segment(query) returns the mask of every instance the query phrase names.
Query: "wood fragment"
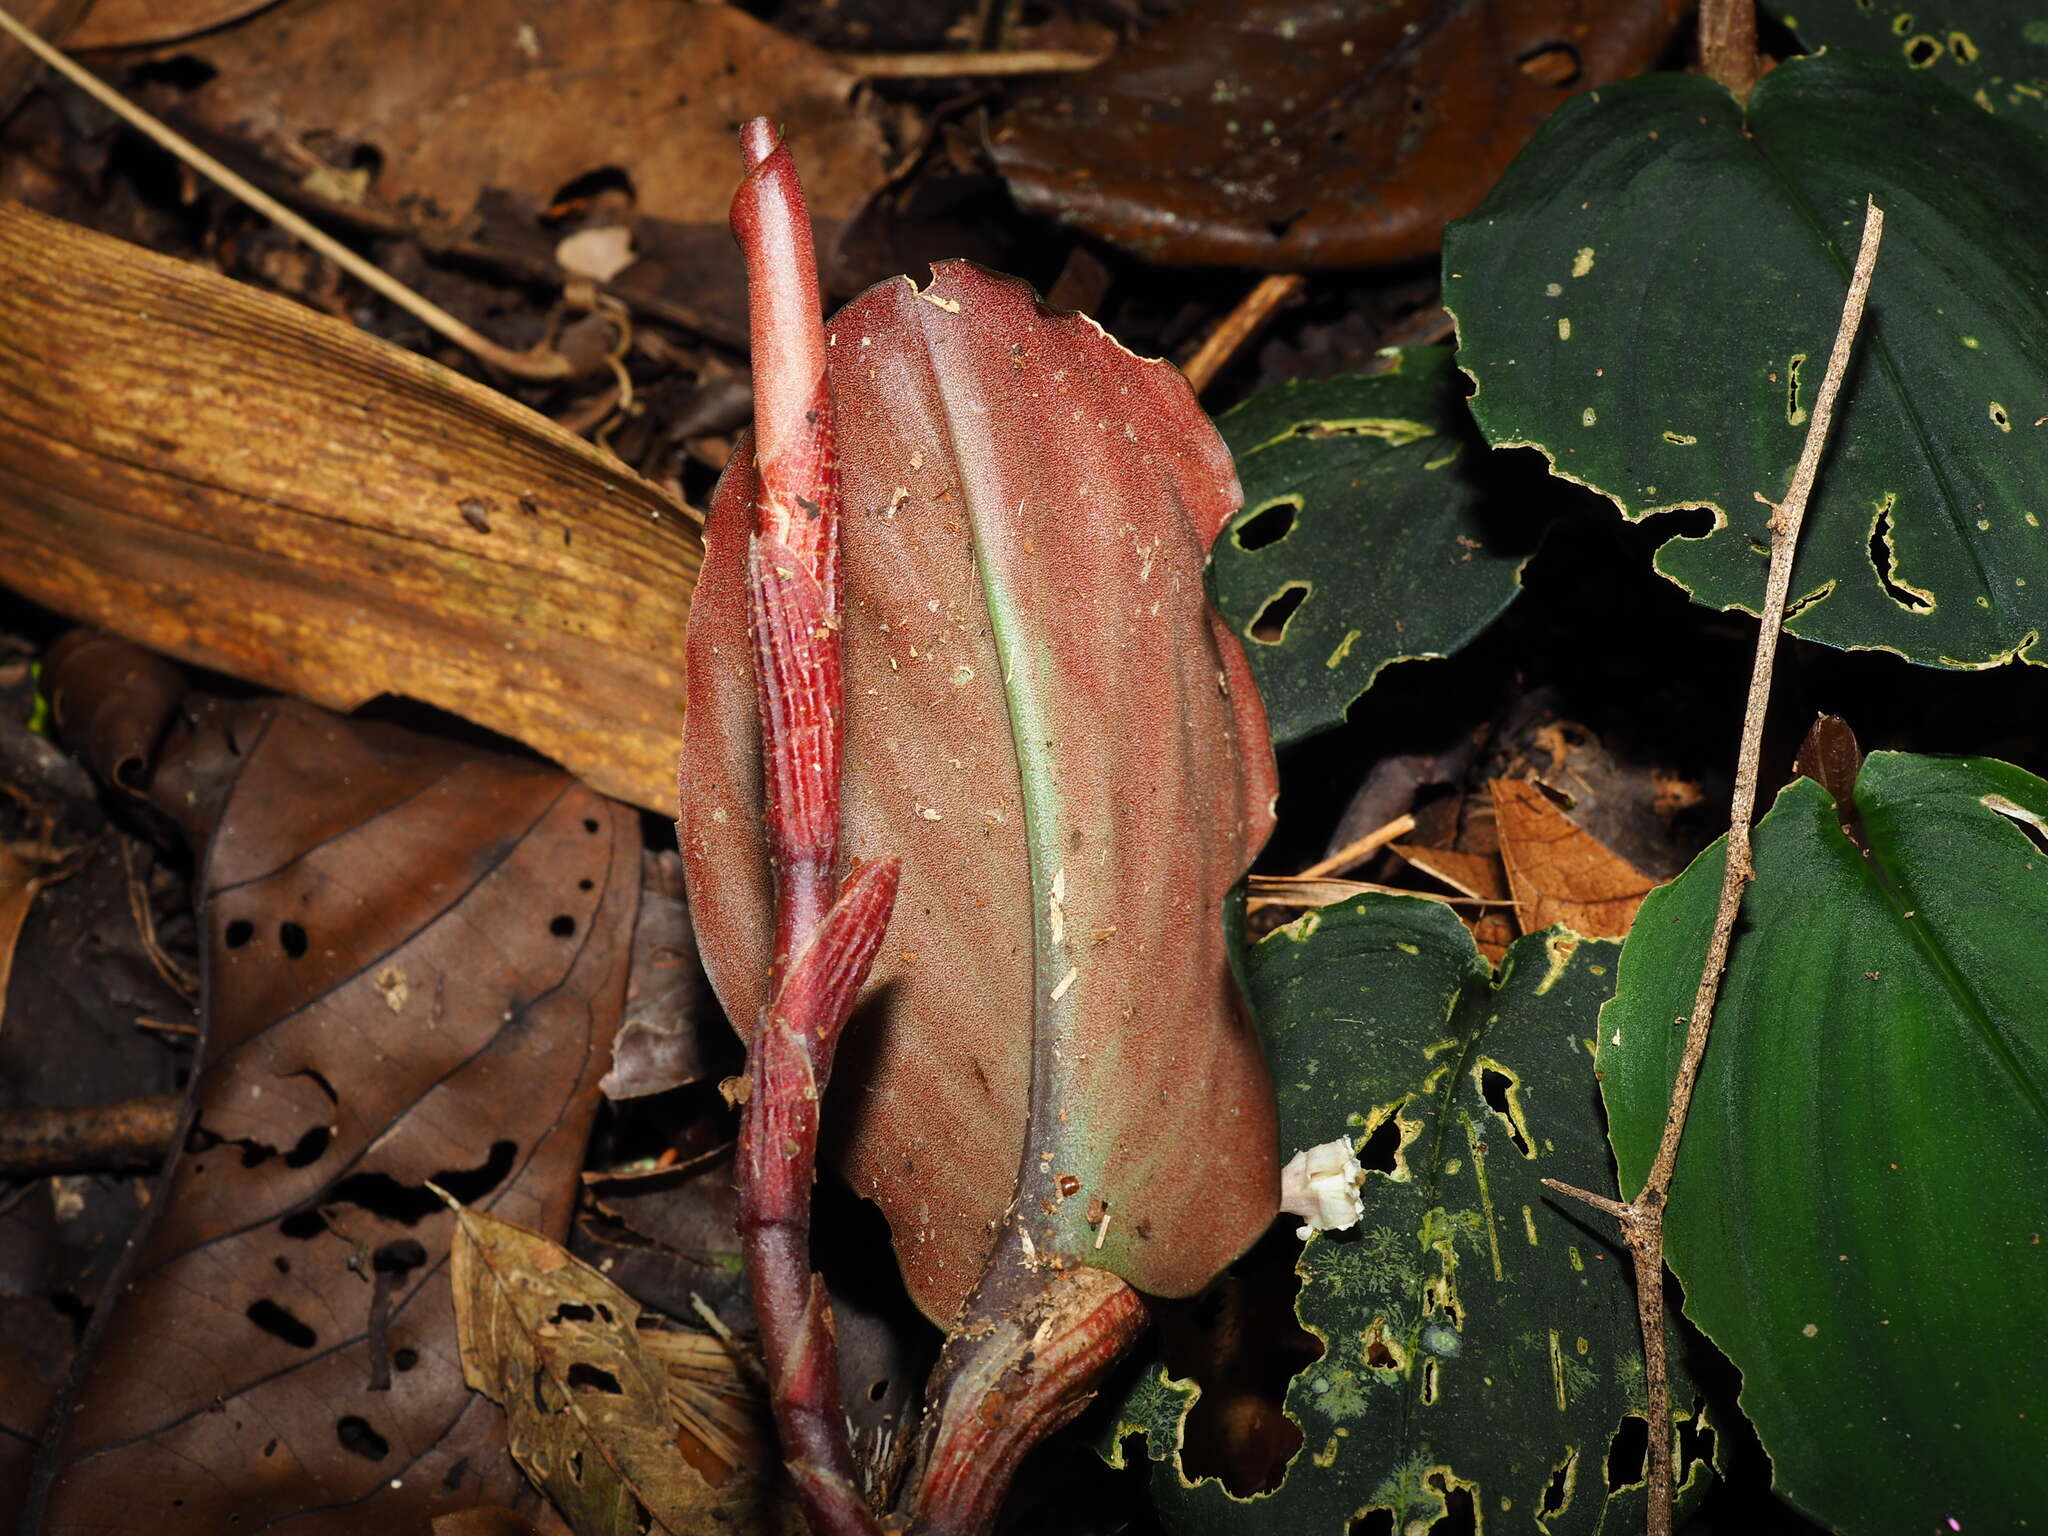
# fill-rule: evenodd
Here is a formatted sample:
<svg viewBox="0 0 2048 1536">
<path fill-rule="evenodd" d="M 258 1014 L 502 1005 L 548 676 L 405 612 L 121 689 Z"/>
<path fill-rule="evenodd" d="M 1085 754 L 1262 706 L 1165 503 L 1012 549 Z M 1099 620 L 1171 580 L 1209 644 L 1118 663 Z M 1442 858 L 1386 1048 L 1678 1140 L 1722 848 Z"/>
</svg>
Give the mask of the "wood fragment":
<svg viewBox="0 0 2048 1536">
<path fill-rule="evenodd" d="M 1181 370 L 1198 395 L 1205 391 L 1227 364 L 1268 322 L 1281 305 L 1301 291 L 1307 280 L 1299 273 L 1270 274 L 1259 281 L 1209 335 Z"/>
</svg>

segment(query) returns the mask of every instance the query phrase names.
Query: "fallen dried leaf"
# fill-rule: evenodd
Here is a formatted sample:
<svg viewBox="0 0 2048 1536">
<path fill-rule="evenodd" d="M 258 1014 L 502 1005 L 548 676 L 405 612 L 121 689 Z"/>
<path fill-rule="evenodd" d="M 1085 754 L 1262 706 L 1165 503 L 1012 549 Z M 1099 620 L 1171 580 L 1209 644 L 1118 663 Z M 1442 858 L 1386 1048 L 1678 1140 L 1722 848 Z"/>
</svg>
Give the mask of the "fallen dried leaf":
<svg viewBox="0 0 2048 1536">
<path fill-rule="evenodd" d="M 549 768 L 328 715 L 295 702 L 214 710 L 187 699 L 151 786 L 207 849 L 202 910 L 208 955 L 207 1032 L 193 1138 L 150 1207 L 156 1218 L 105 1321 L 59 1437 L 45 1451 L 48 1530 L 148 1528 L 165 1536 L 259 1528 L 296 1535 L 423 1528 L 435 1515 L 476 1503 L 531 1499 L 506 1457 L 503 1420 L 465 1390 L 455 1353 L 446 1258 L 451 1224 L 426 1181 L 557 1231 L 565 1226 L 609 1034 L 619 1012 L 639 875 L 637 818 Z M 378 976 L 404 970 L 409 994 L 397 1012 Z"/>
<path fill-rule="evenodd" d="M 619 1288 L 539 1234 L 471 1209 L 457 1208 L 452 1270 L 463 1372 L 472 1387 L 506 1408 L 513 1455 L 582 1536 L 638 1536 L 649 1531 L 688 1536 L 713 1526 L 755 1528 L 761 1487 L 757 1474 L 765 1466 L 748 1404 L 753 1397 L 726 1345 L 642 1330 L 642 1309 Z"/>
<path fill-rule="evenodd" d="M 681 637 L 702 544 L 684 509 L 601 452 L 499 394 L 295 304 L 15 207 L 0 206 L 0 327 L 16 351 L 0 433 L 0 566 L 24 596 L 172 655 L 346 710 L 386 693 L 422 699 L 524 742 L 584 776 L 594 788 L 652 809 L 672 811 L 682 694 Z M 485 532 L 464 507 L 484 508 Z"/>
<path fill-rule="evenodd" d="M 1640 904 L 1656 883 L 1574 824 L 1532 781 L 1496 779 L 1490 782 L 1502 863 L 1517 907 L 1516 917 L 1525 935 L 1561 922 L 1587 938 L 1624 938 Z"/>
<path fill-rule="evenodd" d="M 1444 223 L 1471 210 L 1555 105 L 1575 93 L 1649 68 L 1685 8 L 1678 0 L 1404 0 L 1378 7 L 1333 6 L 1294 0 L 1201 0 L 1125 44 L 1106 64 L 1021 97 L 993 135 L 995 156 L 1021 205 L 1070 222 L 1158 262 L 1236 264 L 1278 271 L 1409 260 L 1437 250 Z"/>
<path fill-rule="evenodd" d="M 274 0 L 92 0 L 88 13 L 65 39 L 67 49 L 72 51 L 135 47 L 167 42 L 225 26 L 268 5 Z"/>
<path fill-rule="evenodd" d="M 555 239 L 542 218 L 589 177 L 621 178 L 632 188 L 639 269 L 617 291 L 662 293 L 715 320 L 724 339 L 745 341 L 743 267 L 725 225 L 734 174 L 732 126 L 769 103 L 802 162 L 812 214 L 826 238 L 886 176 L 887 144 L 873 113 L 852 103 L 858 79 L 816 48 L 776 31 L 739 7 L 693 0 L 473 0 L 453 8 L 404 0 L 302 0 L 180 49 L 218 72 L 185 100 L 182 121 L 246 144 L 294 183 L 312 167 L 306 143 L 330 143 L 340 164 L 371 150 L 379 168 L 366 197 L 348 213 L 552 261 Z"/>
</svg>

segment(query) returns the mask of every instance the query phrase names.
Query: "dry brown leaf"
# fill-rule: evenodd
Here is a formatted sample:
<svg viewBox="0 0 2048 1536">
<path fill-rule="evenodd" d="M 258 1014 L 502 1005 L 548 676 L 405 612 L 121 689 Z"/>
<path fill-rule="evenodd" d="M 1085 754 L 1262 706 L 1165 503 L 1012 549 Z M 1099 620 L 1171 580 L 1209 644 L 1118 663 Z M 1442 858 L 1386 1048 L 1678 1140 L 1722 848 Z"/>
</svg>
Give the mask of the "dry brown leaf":
<svg viewBox="0 0 2048 1536">
<path fill-rule="evenodd" d="M 702 540 L 674 501 L 586 443 L 497 393 L 301 306 L 17 207 L 0 207 L 0 329 L 12 349 L 7 410 L 0 412 L 0 568 L 24 596 L 172 655 L 345 710 L 387 693 L 419 698 L 533 746 L 608 794 L 657 811 L 673 812 L 685 618 Z"/>
<path fill-rule="evenodd" d="M 1245 265 L 1283 271 L 1409 260 L 1438 249 L 1444 223 L 1471 211 L 1551 110 L 1575 93 L 1639 73 L 1651 65 L 1686 7 L 1673 0 L 1398 0 L 1366 7 L 1287 0 L 1197 0 L 1127 41 L 1106 63 L 1023 92 L 995 127 L 993 152 L 1020 205 L 1075 224 L 1154 262 Z"/>
<path fill-rule="evenodd" d="M 714 1391 L 709 1353 L 641 1330 L 642 1310 L 626 1293 L 542 1235 L 471 1209 L 457 1207 L 452 1279 L 463 1368 L 471 1387 L 503 1405 L 510 1421 L 512 1453 L 535 1483 L 545 1490 L 580 1536 L 638 1536 L 646 1530 L 685 1536 L 710 1528 L 757 1530 L 760 1485 L 752 1475 L 765 1464 L 757 1446 L 743 1449 L 741 1419 L 731 1412 L 739 1372 L 730 1360 Z M 729 1472 L 715 1487 L 680 1445 L 672 1395 L 689 1404 L 698 1423 L 697 1399 L 709 1402 L 714 1459 Z M 679 1422 L 690 1439 L 699 1433 L 690 1416 Z"/>
<path fill-rule="evenodd" d="M 219 28 L 272 4 L 275 0 L 92 0 L 88 13 L 65 39 L 68 50 L 85 50 L 135 47 L 167 42 Z"/>
<path fill-rule="evenodd" d="M 429 1181 L 544 1227 L 566 1229 L 610 1034 L 621 1009 L 639 880 L 639 818 L 544 765 L 328 715 L 296 701 L 226 705 L 189 696 L 177 704 L 167 744 L 146 775 L 153 798 L 202 847 L 208 1030 L 196 1081 L 194 1135 L 149 1206 L 154 1222 L 101 1321 L 92 1363 L 46 1452 L 48 1531 L 148 1529 L 158 1536 L 214 1536 L 241 1523 L 282 1536 L 349 1536 L 364 1530 L 415 1530 L 456 1507 L 534 1498 L 506 1454 L 504 1418 L 466 1389 L 456 1357 L 447 1252 L 453 1223 L 424 1185 Z M 105 714 L 81 699 L 81 720 Z"/>
<path fill-rule="evenodd" d="M 1490 782 L 1500 849 L 1521 930 L 1526 935 L 1560 922 L 1587 938 L 1624 938 L 1640 904 L 1656 883 L 1574 824 L 1532 781 L 1496 779 Z"/>
<path fill-rule="evenodd" d="M 1499 966 L 1518 933 L 1507 903 L 1511 900 L 1508 883 L 1499 853 L 1442 849 L 1396 843 L 1391 850 L 1417 869 L 1468 897 L 1499 905 L 1488 905 L 1473 913 L 1463 913 L 1478 947 L 1492 965 Z M 1475 818 L 1470 830 L 1481 831 L 1481 818 Z M 1490 835 L 1490 824 L 1482 829 Z"/>
<path fill-rule="evenodd" d="M 37 867 L 5 845 L 0 843 L 0 1027 L 4 1027 L 4 1007 L 15 952 L 22 929 L 37 896 L 48 882 Z"/>
<path fill-rule="evenodd" d="M 871 111 L 852 102 L 859 81 L 819 49 L 778 32 L 739 7 L 698 0 L 468 0 L 457 6 L 412 0 L 298 0 L 232 29 L 180 47 L 218 72 L 185 100 L 183 122 L 246 144 L 284 177 L 319 194 L 319 172 L 373 154 L 377 174 L 353 214 L 552 261 L 558 232 L 542 222 L 556 196 L 595 172 L 622 173 L 632 188 L 637 266 L 617 291 L 662 293 L 695 310 L 729 340 L 746 339 L 742 262 L 727 230 L 727 210 L 739 167 L 732 134 L 739 120 L 767 111 L 784 131 L 800 164 L 822 247 L 887 173 L 887 143 Z"/>
<path fill-rule="evenodd" d="M 1447 885 L 1464 896 L 1491 902 L 1507 902 L 1510 898 L 1505 872 L 1497 854 L 1430 848 L 1407 844 L 1394 844 L 1391 851 L 1416 868 Z"/>
<path fill-rule="evenodd" d="M 70 41 L 92 0 L 7 0 L 11 14 L 39 36 L 71 46 L 78 46 Z M 38 78 L 42 65 L 26 48 L 12 38 L 0 37 L 0 118 L 5 118 Z"/>
</svg>

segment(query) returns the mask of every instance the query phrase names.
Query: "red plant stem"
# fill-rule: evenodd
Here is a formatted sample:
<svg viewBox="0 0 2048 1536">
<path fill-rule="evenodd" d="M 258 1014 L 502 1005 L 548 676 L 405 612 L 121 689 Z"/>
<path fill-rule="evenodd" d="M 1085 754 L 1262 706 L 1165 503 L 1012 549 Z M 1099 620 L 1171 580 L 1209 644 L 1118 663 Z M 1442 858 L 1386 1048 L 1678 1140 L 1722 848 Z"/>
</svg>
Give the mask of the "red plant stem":
<svg viewBox="0 0 2048 1536">
<path fill-rule="evenodd" d="M 1146 1307 L 1132 1286 L 1105 1271 L 1026 1254 L 1012 1241 L 998 1247 L 931 1375 L 930 1400 L 920 1439 L 911 1528 L 921 1536 L 981 1536 L 991 1529 L 1015 1472 L 1029 1450 L 1084 1409 L 1099 1381 L 1141 1334 L 1147 1323 Z"/>
<path fill-rule="evenodd" d="M 753 345 L 757 490 L 747 572 L 764 775 L 764 816 L 777 897 L 772 992 L 750 1043 L 750 1093 L 742 1122 L 737 1170 L 741 1237 L 784 1454 L 813 1536 L 871 1536 L 877 1529 L 854 1464 L 840 1392 L 833 1321 L 823 1282 L 810 1269 L 809 1236 L 821 1103 L 837 1040 L 889 922 L 899 879 L 894 859 L 861 867 L 834 897 L 840 808 L 843 684 L 840 632 L 837 461 L 811 235 L 793 160 L 770 122 L 755 118 L 741 132 L 745 175 L 732 207 L 732 225 L 748 263 Z"/>
</svg>

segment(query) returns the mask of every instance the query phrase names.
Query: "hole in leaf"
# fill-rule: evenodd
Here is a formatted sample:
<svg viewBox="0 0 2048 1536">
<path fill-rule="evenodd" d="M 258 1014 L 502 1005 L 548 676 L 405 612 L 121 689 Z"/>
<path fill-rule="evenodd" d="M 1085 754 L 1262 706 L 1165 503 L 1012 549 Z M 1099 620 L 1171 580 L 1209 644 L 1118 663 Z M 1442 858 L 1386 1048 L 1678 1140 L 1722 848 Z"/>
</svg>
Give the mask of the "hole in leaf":
<svg viewBox="0 0 2048 1536">
<path fill-rule="evenodd" d="M 1576 84 L 1582 73 L 1582 62 L 1577 49 L 1567 42 L 1557 41 L 1534 48 L 1520 55 L 1516 61 L 1517 68 L 1526 77 L 1540 84 L 1563 88 Z"/>
<path fill-rule="evenodd" d="M 568 914 L 558 914 L 550 920 L 549 928 L 551 933 L 557 937 L 567 938 L 574 935 L 576 927 L 575 918 Z"/>
<path fill-rule="evenodd" d="M 1540 1500 L 1538 1511 L 1539 1521 L 1565 1512 L 1570 1504 L 1575 1487 L 1578 1458 L 1577 1448 L 1567 1448 L 1565 1456 L 1555 1468 Z"/>
<path fill-rule="evenodd" d="M 1622 1421 L 1610 1442 L 1605 1463 L 1605 1481 L 1609 1493 L 1641 1484 L 1645 1480 L 1648 1445 L 1648 1421 L 1640 1415 L 1628 1415 Z"/>
<path fill-rule="evenodd" d="M 1396 1536 L 1394 1511 L 1390 1508 L 1383 1507 L 1368 1510 L 1353 1520 L 1349 1528 L 1349 1536 Z"/>
<path fill-rule="evenodd" d="M 1390 1112 L 1372 1132 L 1356 1155 L 1362 1168 L 1391 1176 L 1399 1171 L 1401 1163 L 1402 1129 L 1398 1114 Z"/>
<path fill-rule="evenodd" d="M 408 1226 L 445 1209 L 441 1199 L 423 1185 L 407 1186 L 383 1172 L 350 1175 L 331 1188 L 320 1202 L 329 1205 L 349 1204 Z M 510 1173 L 519 1148 L 511 1139 L 494 1142 L 484 1163 L 467 1170 L 443 1170 L 429 1179 L 461 1204 L 473 1204 L 499 1185 Z"/>
<path fill-rule="evenodd" d="M 1988 794 L 1982 800 L 1983 804 L 2012 821 L 2043 855 L 2048 855 L 2048 828 L 2044 828 L 2042 817 L 2001 796 Z"/>
<path fill-rule="evenodd" d="M 1282 1409 L 1283 1398 L 1294 1378 L 1323 1355 L 1323 1341 L 1301 1328 L 1293 1307 L 1302 1282 L 1296 1269 L 1303 1249 L 1291 1217 L 1279 1221 L 1199 1299 L 1160 1305 L 1165 1361 L 1174 1375 L 1194 1378 L 1204 1390 L 1185 1420 L 1180 1463 L 1186 1477 L 1215 1476 L 1238 1499 L 1279 1486 L 1303 1441 L 1302 1431 Z"/>
<path fill-rule="evenodd" d="M 1518 1080 L 1506 1071 L 1490 1065 L 1480 1068 L 1480 1087 L 1486 1103 L 1501 1121 L 1518 1152 L 1525 1158 L 1533 1156 L 1533 1149 L 1518 1123 L 1520 1117 L 1509 1093 L 1518 1085 Z"/>
<path fill-rule="evenodd" d="M 265 1297 L 251 1304 L 244 1313 L 250 1321 L 267 1333 L 296 1348 L 312 1350 L 318 1343 L 317 1333 L 289 1310 Z"/>
<path fill-rule="evenodd" d="M 1674 1455 L 1674 1481 L 1677 1487 L 1683 1488 L 1695 1467 L 1710 1464 L 1715 1448 L 1716 1432 L 1707 1415 L 1704 1399 L 1695 1399 L 1690 1416 L 1677 1422 Z"/>
<path fill-rule="evenodd" d="M 401 1372 L 410 1371 L 418 1364 L 419 1356 L 415 1349 L 408 1347 L 400 1347 L 393 1352 L 392 1361 L 395 1369 Z"/>
<path fill-rule="evenodd" d="M 305 1241 L 329 1231 L 327 1221 L 316 1208 L 309 1208 L 288 1215 L 279 1222 L 280 1235 L 296 1240 Z"/>
<path fill-rule="evenodd" d="M 870 1402 L 881 1402 L 887 1393 L 889 1385 L 887 1378 L 872 1381 L 867 1393 Z"/>
<path fill-rule="evenodd" d="M 1907 60 L 1914 68 L 1928 68 L 1941 57 L 1942 50 L 1940 43 L 1933 36 L 1922 34 L 1910 39 L 1905 45 L 1904 52 Z"/>
<path fill-rule="evenodd" d="M 548 1318 L 551 1325 L 558 1325 L 566 1321 L 587 1322 L 593 1320 L 595 1315 L 591 1307 L 578 1303 L 565 1302 L 556 1306 Z"/>
<path fill-rule="evenodd" d="M 588 878 L 585 878 L 578 881 L 578 889 L 584 892 L 588 892 L 594 889 L 594 881 Z"/>
<path fill-rule="evenodd" d="M 284 1156 L 285 1165 L 292 1168 L 302 1168 L 320 1160 L 332 1142 L 332 1128 L 324 1126 L 318 1126 L 307 1130 Z"/>
<path fill-rule="evenodd" d="M 567 1382 L 572 1390 L 594 1391 L 608 1395 L 622 1395 L 623 1389 L 617 1377 L 607 1370 L 579 1361 L 571 1365 L 567 1374 Z"/>
<path fill-rule="evenodd" d="M 1253 551 L 1278 543 L 1292 531 L 1298 510 L 1292 502 L 1282 501 L 1263 509 L 1242 523 L 1233 534 L 1233 540 L 1242 550 Z"/>
<path fill-rule="evenodd" d="M 1247 633 L 1254 642 L 1276 646 L 1283 640 L 1288 623 L 1311 593 L 1309 583 L 1293 582 L 1286 585 L 1266 603 L 1247 629 Z"/>
<path fill-rule="evenodd" d="M 389 1455 L 390 1445 L 367 1421 L 359 1416 L 352 1415 L 341 1418 L 336 1425 L 337 1438 L 344 1448 L 368 1460 L 379 1461 Z"/>
<path fill-rule="evenodd" d="M 596 834 L 599 830 L 599 822 L 594 818 L 585 818 L 583 822 L 584 831 L 589 834 Z"/>
<path fill-rule="evenodd" d="M 1896 560 L 1894 547 L 1891 540 L 1890 503 L 1889 499 L 1874 519 L 1868 547 L 1869 558 L 1888 596 L 1896 603 L 1910 611 L 1926 611 L 1934 606 L 1928 594 L 1901 584 L 1896 578 Z"/>
<path fill-rule="evenodd" d="M 287 956 L 294 959 L 302 957 L 306 954 L 309 946 L 308 936 L 304 927 L 296 922 L 287 921 L 280 924 L 279 931 L 279 942 Z"/>
<path fill-rule="evenodd" d="M 191 53 L 181 53 L 166 59 L 147 62 L 134 67 L 128 76 L 133 85 L 164 84 L 182 93 L 187 93 L 200 89 L 218 76 L 216 67 Z"/>
<path fill-rule="evenodd" d="M 237 919 L 229 922 L 223 933 L 223 944 L 230 949 L 238 949 L 245 946 L 255 934 L 253 924 L 246 920 Z"/>
<path fill-rule="evenodd" d="M 620 166 L 605 165 L 581 174 L 562 184 L 548 201 L 547 217 L 559 219 L 577 211 L 572 205 L 584 203 L 606 192 L 622 192 L 628 200 L 638 200 L 633 180 Z"/>
<path fill-rule="evenodd" d="M 1439 1364 L 1437 1359 L 1432 1356 L 1424 1359 L 1420 1393 L 1421 1401 L 1424 1406 L 1432 1406 L 1437 1401 Z"/>
<path fill-rule="evenodd" d="M 1431 1472 L 1425 1480 L 1428 1486 L 1443 1496 L 1445 1513 L 1427 1528 L 1430 1536 L 1478 1536 L 1477 1517 L 1472 1487 L 1450 1484 L 1441 1470 Z"/>
<path fill-rule="evenodd" d="M 372 1257 L 373 1272 L 403 1275 L 427 1263 L 425 1248 L 416 1240 L 408 1238 L 387 1242 L 376 1249 Z"/>
</svg>

